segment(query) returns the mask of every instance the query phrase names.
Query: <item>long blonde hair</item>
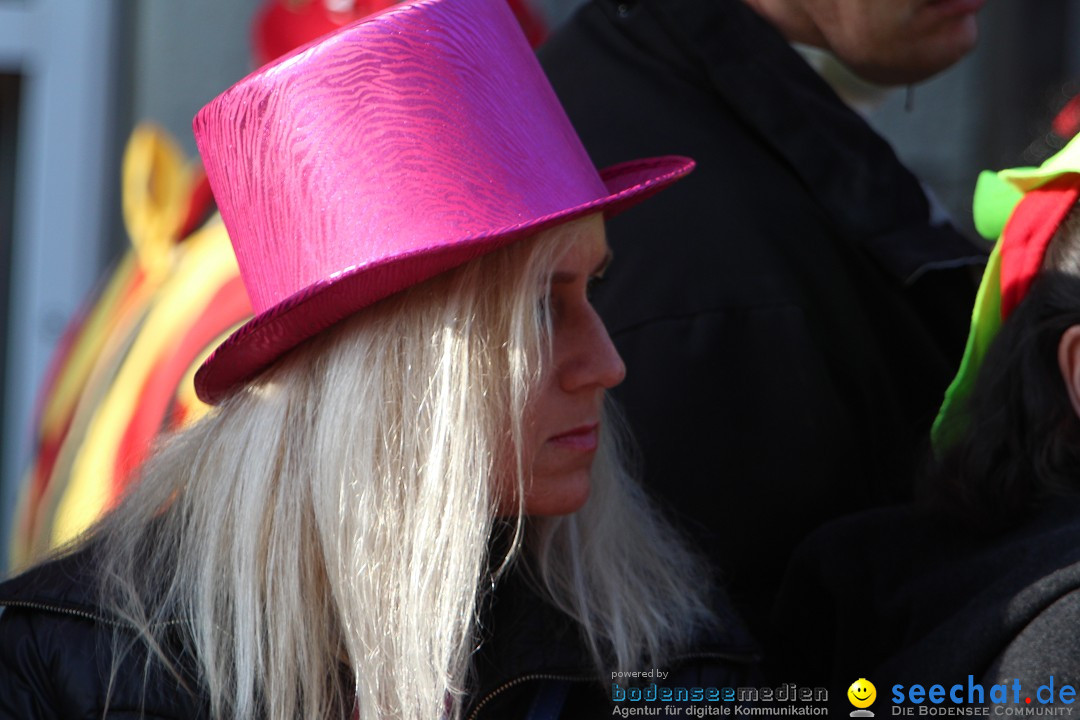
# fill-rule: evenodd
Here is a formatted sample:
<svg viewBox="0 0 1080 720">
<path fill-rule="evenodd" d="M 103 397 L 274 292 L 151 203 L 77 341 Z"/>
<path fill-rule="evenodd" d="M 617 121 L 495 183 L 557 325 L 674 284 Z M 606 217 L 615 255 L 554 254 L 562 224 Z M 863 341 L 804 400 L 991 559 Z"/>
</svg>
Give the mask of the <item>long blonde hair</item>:
<svg viewBox="0 0 1080 720">
<path fill-rule="evenodd" d="M 521 462 L 523 409 L 545 366 L 547 326 L 540 304 L 556 262 L 581 233 L 582 223 L 569 223 L 496 252 L 364 310 L 290 354 L 200 423 L 162 443 L 131 495 L 92 534 L 103 544 L 102 603 L 136 631 L 158 660 L 168 662 L 166 629 L 178 627 L 193 656 L 214 717 L 287 719 L 344 716 L 355 702 L 362 718 L 428 719 L 460 714 L 477 633 L 475 620 L 480 599 L 491 587 L 490 568 L 524 556 L 539 595 L 575 618 L 598 673 L 650 666 L 683 649 L 710 619 L 700 565 L 627 478 L 610 437 L 604 437 L 592 471 L 592 498 L 580 512 L 559 519 L 526 519 L 520 509 L 528 476 Z M 490 539 L 504 499 L 495 496 L 496 474 L 513 473 L 519 500 L 515 539 L 507 558 L 489 558 Z"/>
</svg>

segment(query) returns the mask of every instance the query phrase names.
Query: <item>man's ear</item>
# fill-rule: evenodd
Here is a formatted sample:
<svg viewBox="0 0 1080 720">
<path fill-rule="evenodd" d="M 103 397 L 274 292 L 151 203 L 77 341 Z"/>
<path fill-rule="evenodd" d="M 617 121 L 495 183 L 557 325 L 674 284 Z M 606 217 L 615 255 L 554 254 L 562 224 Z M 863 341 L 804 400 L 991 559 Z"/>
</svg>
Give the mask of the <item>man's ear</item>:
<svg viewBox="0 0 1080 720">
<path fill-rule="evenodd" d="M 1058 349 L 1058 358 L 1059 366 L 1071 404 L 1076 414 L 1080 417 L 1080 325 L 1071 325 L 1061 336 Z"/>
</svg>

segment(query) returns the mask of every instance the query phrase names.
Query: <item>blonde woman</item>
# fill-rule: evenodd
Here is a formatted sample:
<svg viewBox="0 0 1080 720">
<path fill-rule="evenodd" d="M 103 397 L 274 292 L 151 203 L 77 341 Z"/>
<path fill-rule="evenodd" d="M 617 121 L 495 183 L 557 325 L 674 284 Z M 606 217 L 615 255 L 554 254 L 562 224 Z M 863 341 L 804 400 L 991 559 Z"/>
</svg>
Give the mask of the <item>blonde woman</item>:
<svg viewBox="0 0 1080 720">
<path fill-rule="evenodd" d="M 0 587 L 0 717 L 406 718 L 571 718 L 610 714 L 631 673 L 661 669 L 692 701 L 738 681 L 751 659 L 747 645 L 711 603 L 707 573 L 625 476 L 603 407 L 604 391 L 622 380 L 624 368 L 587 296 L 610 258 L 601 220 L 689 172 L 692 162 L 672 157 L 631 162 L 596 173 L 502 0 L 420 0 L 354 24 L 253 74 L 210 103 L 195 119 L 195 134 L 257 316 L 221 344 L 195 377 L 199 397 L 219 407 L 206 420 L 162 443 L 130 496 L 69 554 Z M 644 703 L 664 694 L 652 686 L 629 694 Z"/>
</svg>

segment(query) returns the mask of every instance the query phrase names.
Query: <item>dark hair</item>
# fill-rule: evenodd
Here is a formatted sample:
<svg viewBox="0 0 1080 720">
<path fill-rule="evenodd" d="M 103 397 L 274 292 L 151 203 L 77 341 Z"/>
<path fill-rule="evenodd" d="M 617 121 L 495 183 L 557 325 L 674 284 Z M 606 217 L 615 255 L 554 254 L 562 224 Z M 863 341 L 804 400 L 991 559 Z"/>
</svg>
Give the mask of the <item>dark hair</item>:
<svg viewBox="0 0 1080 720">
<path fill-rule="evenodd" d="M 1080 420 L 1072 406 L 1058 365 L 1058 348 L 1062 334 L 1071 326 L 1080 324 L 1080 213 L 1075 206 L 1050 242 L 1040 271 L 1024 298 L 1010 315 L 985 356 L 972 393 L 960 416 L 968 420 L 960 440 L 929 469 L 925 490 L 935 506 L 975 527 L 992 528 L 1015 524 L 1049 497 L 1080 492 Z"/>
</svg>

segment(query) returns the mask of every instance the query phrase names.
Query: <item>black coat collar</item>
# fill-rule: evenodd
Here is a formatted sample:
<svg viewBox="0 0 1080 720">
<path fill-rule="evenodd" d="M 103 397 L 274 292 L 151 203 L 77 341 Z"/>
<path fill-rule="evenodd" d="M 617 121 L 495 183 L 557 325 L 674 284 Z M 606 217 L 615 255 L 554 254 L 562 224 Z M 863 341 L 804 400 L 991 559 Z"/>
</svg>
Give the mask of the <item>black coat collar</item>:
<svg viewBox="0 0 1080 720">
<path fill-rule="evenodd" d="M 841 238 L 869 254 L 892 276 L 904 284 L 917 280 L 927 269 L 984 263 L 987 250 L 977 247 L 948 223 L 932 224 L 930 204 L 918 179 L 897 159 L 890 144 L 840 98 L 771 25 L 740 0 L 594 0 L 618 30 L 672 67 L 680 67 L 680 77 L 702 85 L 785 163 L 831 220 Z M 747 182 L 760 181 L 752 168 L 747 168 Z M 783 207 L 784 197 L 776 197 L 777 208 Z M 764 186 L 759 191 L 767 195 L 771 188 Z"/>
</svg>

